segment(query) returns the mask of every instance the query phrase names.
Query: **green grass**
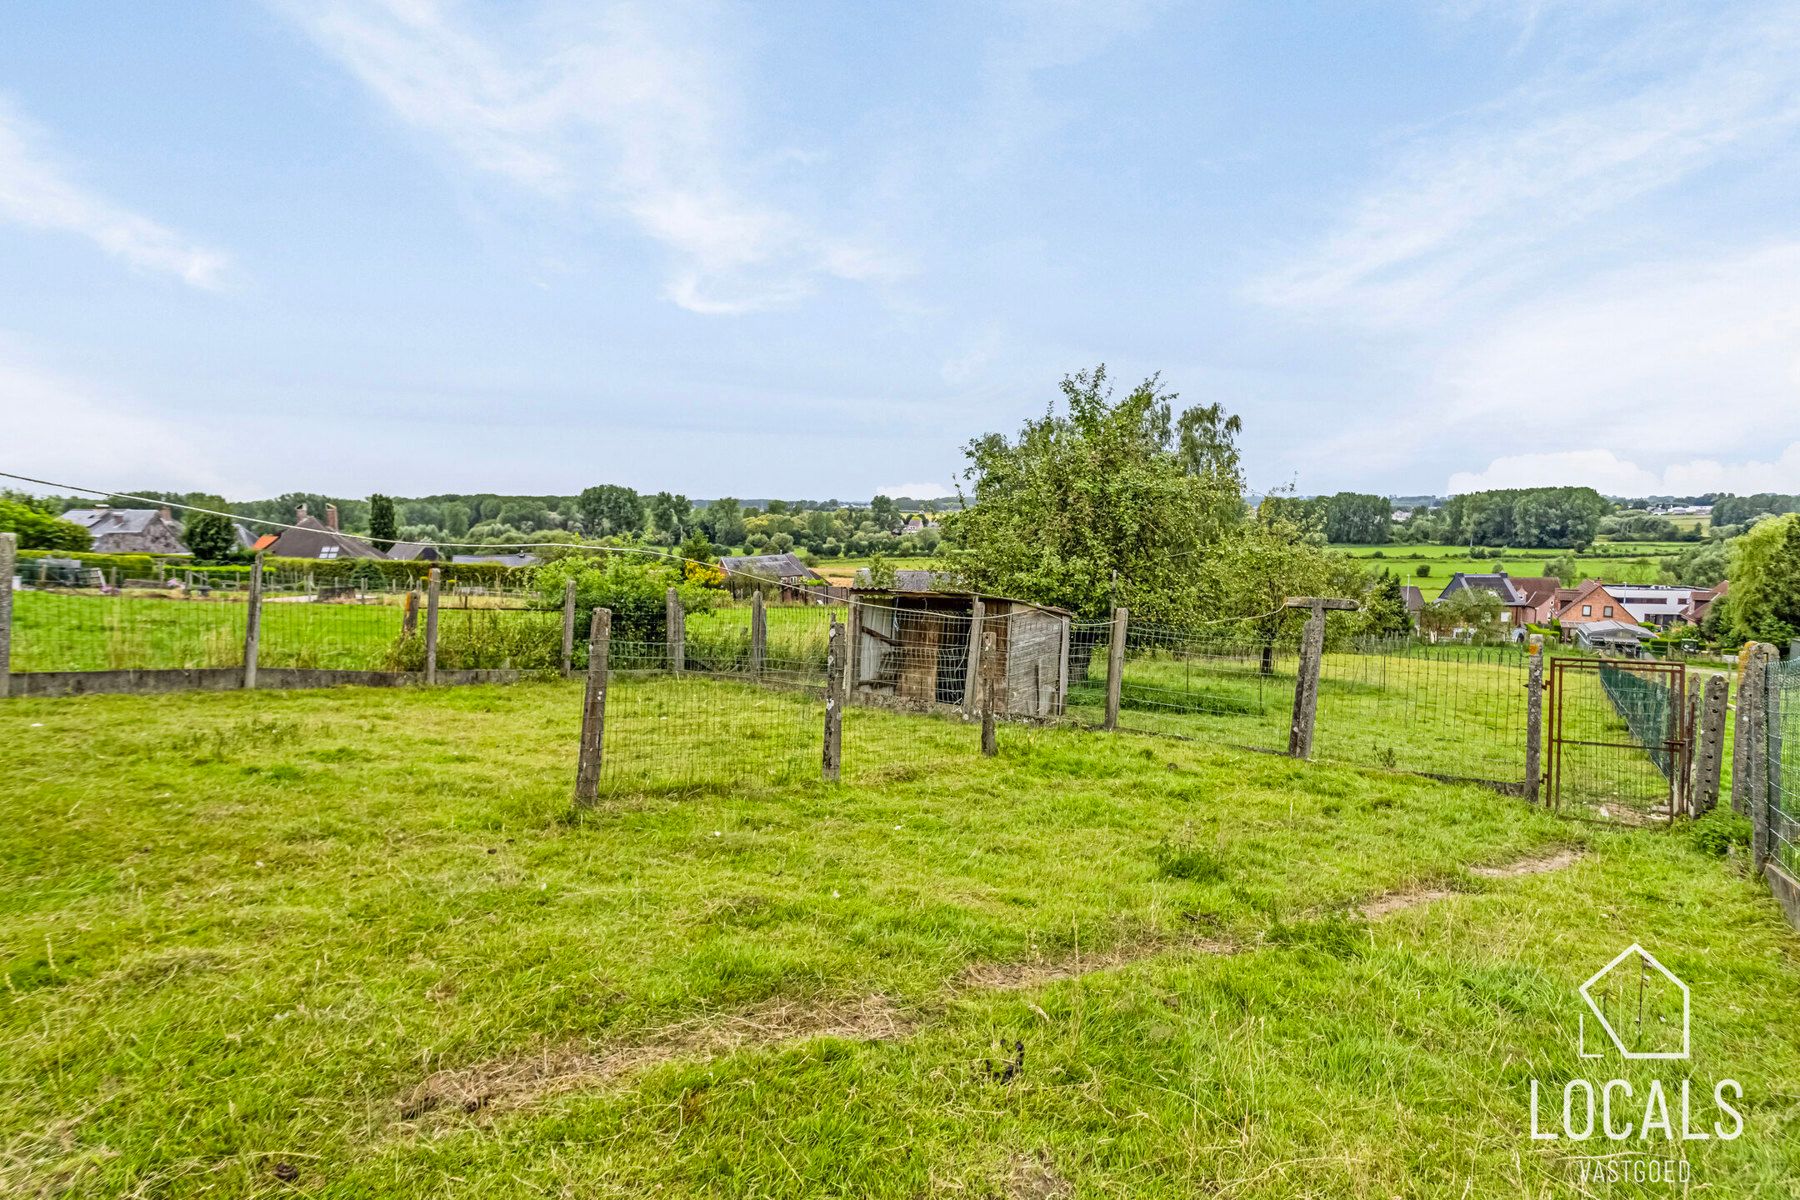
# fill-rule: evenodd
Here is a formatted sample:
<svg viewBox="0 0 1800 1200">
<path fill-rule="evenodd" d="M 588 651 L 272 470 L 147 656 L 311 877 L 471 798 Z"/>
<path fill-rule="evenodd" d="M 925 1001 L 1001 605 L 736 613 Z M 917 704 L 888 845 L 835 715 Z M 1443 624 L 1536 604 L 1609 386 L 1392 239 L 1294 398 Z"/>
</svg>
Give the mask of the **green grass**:
<svg viewBox="0 0 1800 1200">
<path fill-rule="evenodd" d="M 1435 599 L 1455 573 L 1492 573 L 1495 557 L 1470 558 L 1465 547 L 1388 545 L 1384 546 L 1335 546 L 1331 548 L 1363 561 L 1367 566 L 1396 573 L 1403 583 L 1418 586 L 1427 599 Z M 1662 566 L 1692 544 L 1684 543 L 1598 543 L 1595 553 L 1574 556 L 1582 579 L 1595 578 L 1624 583 L 1660 583 Z M 1512 550 L 1501 559 L 1508 574 L 1523 577 L 1542 577 L 1546 563 L 1565 554 L 1561 550 Z M 1420 566 L 1431 568 L 1428 578 L 1415 574 Z"/>
<path fill-rule="evenodd" d="M 1697 1180 L 1720 1196 L 1781 1195 L 1800 1167 L 1790 1122 L 1800 1070 L 1800 953 L 1767 895 L 1689 837 L 1565 822 L 1489 791 L 1137 736 L 1005 727 L 997 759 L 980 758 L 968 725 L 855 710 L 846 725 L 846 783 L 827 787 L 799 763 L 816 749 L 816 707 L 727 685 L 622 682 L 609 703 L 609 780 L 628 781 L 660 753 L 692 763 L 685 786 L 622 786 L 595 813 L 573 815 L 568 798 L 581 693 L 573 686 L 12 700 L 0 708 L 0 764 L 10 819 L 0 837 L 0 1088 L 0 1192 L 100 1195 L 1055 1195 L 1063 1180 L 1084 1195 L 1562 1195 L 1576 1170 L 1568 1148 L 1528 1140 L 1525 1081 L 1586 1071 L 1573 1052 L 1575 986 L 1631 940 L 1641 941 L 1694 987 L 1695 1076 L 1734 1075 L 1745 1087 L 1746 1136 L 1687 1146 Z M 1568 870 L 1507 880 L 1468 872 L 1581 842 L 1587 856 Z M 1426 902 L 1370 922 L 1355 911 L 1368 898 L 1421 888 Z M 1679 1071 L 1631 1063 L 1638 1081 Z"/>
</svg>

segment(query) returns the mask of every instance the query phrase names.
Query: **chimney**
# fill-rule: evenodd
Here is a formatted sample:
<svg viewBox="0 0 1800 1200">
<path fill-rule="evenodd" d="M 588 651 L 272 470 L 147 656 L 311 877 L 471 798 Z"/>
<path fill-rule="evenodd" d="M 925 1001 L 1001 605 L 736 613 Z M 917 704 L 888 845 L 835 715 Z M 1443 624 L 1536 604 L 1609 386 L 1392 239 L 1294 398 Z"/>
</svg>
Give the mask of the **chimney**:
<svg viewBox="0 0 1800 1200">
<path fill-rule="evenodd" d="M 326 504 L 326 524 L 328 528 L 335 532 L 339 529 L 338 511 L 335 504 Z"/>
<path fill-rule="evenodd" d="M 297 506 L 296 513 L 296 522 L 302 521 L 308 516 L 306 503 L 302 503 Z"/>
<path fill-rule="evenodd" d="M 170 508 L 166 505 L 159 508 L 159 516 L 164 522 L 168 522 L 172 521 L 172 513 Z"/>
</svg>

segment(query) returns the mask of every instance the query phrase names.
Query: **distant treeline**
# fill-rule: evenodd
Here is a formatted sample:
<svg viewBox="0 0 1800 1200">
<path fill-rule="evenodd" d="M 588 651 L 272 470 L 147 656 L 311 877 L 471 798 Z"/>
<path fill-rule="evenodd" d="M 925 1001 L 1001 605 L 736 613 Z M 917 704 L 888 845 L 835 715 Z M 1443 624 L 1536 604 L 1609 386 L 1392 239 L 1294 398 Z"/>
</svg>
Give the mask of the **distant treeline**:
<svg viewBox="0 0 1800 1200">
<path fill-rule="evenodd" d="M 1746 524 L 1758 516 L 1769 514 L 1781 515 L 1800 511 L 1800 495 L 1768 493 L 1759 493 L 1745 496 L 1726 494 L 1718 496 L 1713 503 L 1711 521 L 1714 526 L 1733 526 Z"/>
</svg>

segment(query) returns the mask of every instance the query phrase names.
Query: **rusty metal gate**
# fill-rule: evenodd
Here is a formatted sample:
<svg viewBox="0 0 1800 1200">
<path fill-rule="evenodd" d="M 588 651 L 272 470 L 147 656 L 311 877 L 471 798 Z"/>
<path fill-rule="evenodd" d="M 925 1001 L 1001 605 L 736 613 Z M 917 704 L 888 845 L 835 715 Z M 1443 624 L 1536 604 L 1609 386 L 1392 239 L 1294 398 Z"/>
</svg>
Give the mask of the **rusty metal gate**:
<svg viewBox="0 0 1800 1200">
<path fill-rule="evenodd" d="M 1551 663 L 1548 727 L 1548 797 L 1554 810 L 1632 824 L 1668 822 L 1685 807 L 1692 734 L 1685 664 L 1615 659 L 1556 658 Z"/>
</svg>

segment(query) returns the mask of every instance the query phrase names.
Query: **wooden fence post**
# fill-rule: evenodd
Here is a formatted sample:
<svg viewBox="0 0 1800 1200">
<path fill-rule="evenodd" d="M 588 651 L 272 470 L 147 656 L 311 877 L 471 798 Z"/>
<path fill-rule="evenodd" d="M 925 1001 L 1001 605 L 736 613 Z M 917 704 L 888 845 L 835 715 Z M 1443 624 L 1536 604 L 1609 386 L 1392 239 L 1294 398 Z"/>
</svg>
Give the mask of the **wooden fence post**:
<svg viewBox="0 0 1800 1200">
<path fill-rule="evenodd" d="M 247 601 L 242 686 L 246 689 L 256 689 L 260 641 L 260 634 L 263 594 L 263 556 L 259 552 L 255 557 L 250 576 L 250 584 Z"/>
<path fill-rule="evenodd" d="M 822 760 L 823 779 L 828 782 L 838 782 L 841 777 L 842 753 L 842 716 L 843 694 L 842 681 L 846 664 L 843 645 L 844 629 L 833 613 L 830 620 L 825 690 L 825 718 Z"/>
<path fill-rule="evenodd" d="M 1298 758 L 1309 758 L 1312 750 L 1326 627 L 1326 611 L 1352 611 L 1360 607 L 1355 601 L 1339 598 L 1300 597 L 1286 599 L 1284 607 L 1310 610 L 1311 615 L 1304 628 L 1297 674 L 1293 716 L 1290 732 L 1289 755 Z"/>
<path fill-rule="evenodd" d="M 762 590 L 758 587 L 752 594 L 750 622 L 749 674 L 752 680 L 760 680 L 763 672 L 767 642 L 766 606 Z"/>
<path fill-rule="evenodd" d="M 685 645 L 684 612 L 677 588 L 669 587 L 666 593 L 666 632 L 667 652 L 670 670 L 680 674 L 685 668 Z"/>
<path fill-rule="evenodd" d="M 0 699 L 10 695 L 10 653 L 13 606 L 13 580 L 16 564 L 17 534 L 10 532 L 0 532 Z"/>
<path fill-rule="evenodd" d="M 1692 807 L 1693 815 L 1700 816 L 1716 807 L 1720 796 L 1728 688 L 1728 683 L 1724 675 L 1713 675 L 1705 683 L 1697 745 L 1696 781 Z"/>
<path fill-rule="evenodd" d="M 562 619 L 561 675 L 564 679 L 571 677 L 572 671 L 576 609 L 576 595 L 577 587 L 575 579 L 571 578 L 565 582 Z"/>
<path fill-rule="evenodd" d="M 981 695 L 982 679 L 981 670 L 987 651 L 983 638 L 984 618 L 984 605 L 982 599 L 978 596 L 973 598 L 968 636 L 968 652 L 964 675 L 962 712 L 966 720 L 979 714 L 985 698 Z"/>
<path fill-rule="evenodd" d="M 425 681 L 428 686 L 436 683 L 441 575 L 438 567 L 428 569 L 425 660 Z"/>
<path fill-rule="evenodd" d="M 596 802 L 603 758 L 603 741 L 609 654 L 611 613 L 608 609 L 598 608 L 593 612 L 590 628 L 590 652 L 585 684 L 575 801 L 579 807 L 592 807 Z"/>
<path fill-rule="evenodd" d="M 1525 774 L 1525 798 L 1531 803 L 1539 803 L 1542 775 L 1544 669 L 1543 640 L 1541 635 L 1531 635 L 1528 653 L 1526 751 Z"/>
<path fill-rule="evenodd" d="M 420 594 L 417 589 L 410 589 L 406 592 L 403 602 L 403 610 L 402 633 L 403 638 L 410 638 L 416 635 L 417 631 L 420 605 Z"/>
<path fill-rule="evenodd" d="M 997 632 L 989 630 L 984 632 L 980 643 L 978 684 L 980 692 L 981 748 L 983 756 L 997 756 L 996 711 L 1003 682 L 1000 672 L 1000 658 L 997 645 Z"/>
<path fill-rule="evenodd" d="M 1128 609 L 1124 607 L 1114 607 L 1108 659 L 1107 686 L 1104 727 L 1108 730 L 1117 730 L 1122 696 L 1122 677 L 1129 618 Z"/>
</svg>

